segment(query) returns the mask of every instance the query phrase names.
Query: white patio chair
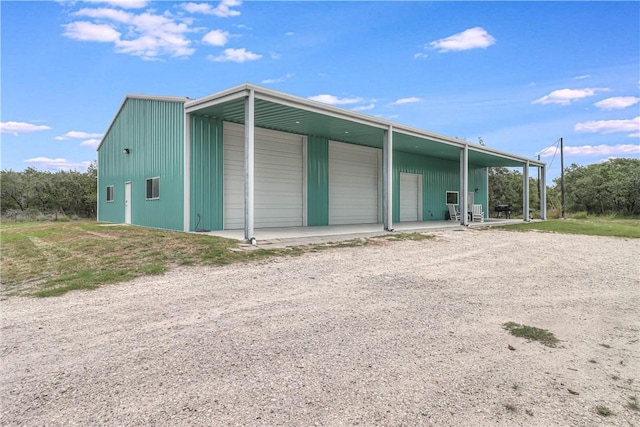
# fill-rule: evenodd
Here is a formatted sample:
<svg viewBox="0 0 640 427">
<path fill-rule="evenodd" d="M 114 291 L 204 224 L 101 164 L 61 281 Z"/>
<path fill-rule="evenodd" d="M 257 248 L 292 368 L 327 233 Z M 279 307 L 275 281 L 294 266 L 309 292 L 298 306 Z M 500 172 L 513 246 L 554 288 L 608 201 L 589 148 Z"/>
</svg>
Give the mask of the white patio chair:
<svg viewBox="0 0 640 427">
<path fill-rule="evenodd" d="M 484 213 L 482 210 L 482 205 L 480 204 L 474 204 L 472 207 L 472 221 L 475 222 L 484 222 Z"/>
<path fill-rule="evenodd" d="M 451 204 L 447 204 L 448 207 L 450 220 L 455 221 L 459 221 L 460 219 L 460 213 L 456 205 Z"/>
</svg>

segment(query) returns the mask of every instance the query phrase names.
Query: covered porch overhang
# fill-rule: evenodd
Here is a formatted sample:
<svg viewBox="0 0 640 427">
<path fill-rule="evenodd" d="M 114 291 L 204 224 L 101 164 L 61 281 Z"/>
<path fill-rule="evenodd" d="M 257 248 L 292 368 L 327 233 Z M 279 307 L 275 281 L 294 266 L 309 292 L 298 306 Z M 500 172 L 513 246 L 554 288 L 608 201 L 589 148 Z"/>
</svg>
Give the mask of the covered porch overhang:
<svg viewBox="0 0 640 427">
<path fill-rule="evenodd" d="M 255 127 L 308 136 L 319 136 L 334 141 L 382 149 L 383 159 L 382 182 L 383 230 L 394 231 L 392 216 L 393 183 L 392 178 L 393 152 L 402 152 L 460 163 L 460 205 L 465 207 L 468 188 L 468 165 L 479 167 L 523 167 L 523 196 L 524 212 L 528 212 L 528 186 L 529 166 L 540 167 L 543 193 L 540 200 L 546 200 L 544 181 L 544 163 L 492 149 L 465 141 L 395 123 L 379 118 L 343 109 L 249 84 L 244 84 L 218 93 L 185 103 L 185 117 L 184 160 L 185 176 L 184 229 L 189 232 L 190 156 L 190 116 L 195 115 L 215 118 L 245 126 L 245 205 L 244 238 L 247 242 L 254 240 L 253 212 Z M 541 203 L 541 218 L 546 219 L 545 203 Z M 460 224 L 469 225 L 466 215 L 462 215 Z M 528 221 L 528 214 L 523 218 Z"/>
</svg>

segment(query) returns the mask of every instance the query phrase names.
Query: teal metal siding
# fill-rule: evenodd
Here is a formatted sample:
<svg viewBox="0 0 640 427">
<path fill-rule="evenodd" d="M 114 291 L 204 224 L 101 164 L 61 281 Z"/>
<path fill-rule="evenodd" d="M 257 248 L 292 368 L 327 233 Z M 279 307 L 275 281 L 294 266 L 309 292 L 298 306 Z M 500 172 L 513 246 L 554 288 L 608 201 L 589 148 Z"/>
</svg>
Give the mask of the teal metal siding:
<svg viewBox="0 0 640 427">
<path fill-rule="evenodd" d="M 309 136 L 307 141 L 307 221 L 309 226 L 328 225 L 329 217 L 329 208 L 328 203 L 329 193 L 328 142 L 327 138 L 315 136 Z"/>
<path fill-rule="evenodd" d="M 191 145 L 191 214 L 190 223 L 191 231 L 200 230 L 223 230 L 223 181 L 224 177 L 223 162 L 223 122 L 219 119 L 193 115 L 190 121 Z"/>
<path fill-rule="evenodd" d="M 447 211 L 445 198 L 446 191 L 460 191 L 460 166 L 458 162 L 444 160 L 394 151 L 393 156 L 393 222 L 399 222 L 400 216 L 400 173 L 422 174 L 422 187 L 423 191 L 422 204 L 423 221 L 438 220 L 445 220 Z M 486 202 L 486 168 L 469 165 L 469 191 L 479 188 L 474 197 L 476 204 L 482 203 L 485 215 L 487 211 Z"/>
<path fill-rule="evenodd" d="M 478 167 L 471 165 L 469 167 L 469 192 L 473 192 L 476 188 L 479 190 L 474 193 L 474 204 L 482 204 L 485 218 L 489 216 L 487 201 L 487 194 L 488 190 L 487 185 L 487 179 L 488 169 L 485 167 Z"/>
<path fill-rule="evenodd" d="M 157 228 L 176 230 L 183 230 L 183 166 L 184 112 L 183 103 L 179 102 L 137 99 L 128 98 L 119 112 L 98 151 L 98 195 L 99 199 L 98 220 L 119 223 L 124 223 L 124 183 L 131 181 L 131 219 L 133 224 Z M 146 200 L 146 178 L 160 177 L 160 198 L 156 200 Z M 109 184 L 114 186 L 114 202 L 106 202 L 106 188 Z M 122 153 L 125 148 L 130 150 L 129 154 Z"/>
</svg>

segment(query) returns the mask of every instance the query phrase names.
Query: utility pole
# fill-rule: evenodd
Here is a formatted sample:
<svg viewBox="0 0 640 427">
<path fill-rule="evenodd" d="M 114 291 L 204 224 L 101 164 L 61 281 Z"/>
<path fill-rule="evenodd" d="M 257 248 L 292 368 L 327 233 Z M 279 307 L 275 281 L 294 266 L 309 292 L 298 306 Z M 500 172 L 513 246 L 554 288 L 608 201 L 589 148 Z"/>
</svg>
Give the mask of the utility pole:
<svg viewBox="0 0 640 427">
<path fill-rule="evenodd" d="M 560 137 L 560 151 L 561 157 L 560 155 L 561 165 L 561 210 L 562 218 L 566 220 L 565 211 L 565 198 L 564 175 L 564 170 L 563 147 L 563 139 L 564 138 Z"/>
</svg>

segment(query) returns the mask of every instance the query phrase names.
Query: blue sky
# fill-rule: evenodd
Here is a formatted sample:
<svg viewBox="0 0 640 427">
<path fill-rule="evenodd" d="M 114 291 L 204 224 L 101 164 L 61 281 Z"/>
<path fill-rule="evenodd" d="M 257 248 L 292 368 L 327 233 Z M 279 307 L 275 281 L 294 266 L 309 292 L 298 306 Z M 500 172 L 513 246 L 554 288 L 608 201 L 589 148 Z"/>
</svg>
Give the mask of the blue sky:
<svg viewBox="0 0 640 427">
<path fill-rule="evenodd" d="M 565 139 L 565 164 L 591 164 L 615 157 L 640 157 L 640 2 L 282 2 L 229 0 L 181 2 L 123 1 L 1 1 L 1 75 L 2 169 L 22 170 L 29 166 L 44 170 L 83 169 L 97 157 L 95 149 L 126 94 L 140 94 L 200 97 L 248 82 L 477 143 L 480 137 L 486 146 L 533 158 L 539 153 L 549 166 L 549 180 L 560 174 L 560 161 L 554 153 L 559 136 Z"/>
</svg>

